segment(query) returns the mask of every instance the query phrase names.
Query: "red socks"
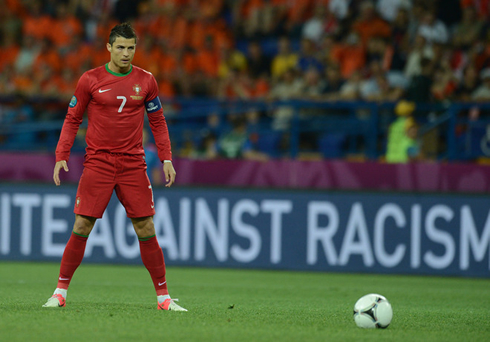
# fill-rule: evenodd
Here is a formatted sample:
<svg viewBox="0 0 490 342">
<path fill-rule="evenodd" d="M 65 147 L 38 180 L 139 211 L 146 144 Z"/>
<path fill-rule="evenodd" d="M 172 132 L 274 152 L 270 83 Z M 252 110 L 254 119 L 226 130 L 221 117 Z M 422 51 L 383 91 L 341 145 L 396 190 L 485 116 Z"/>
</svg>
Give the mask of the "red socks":
<svg viewBox="0 0 490 342">
<path fill-rule="evenodd" d="M 71 279 L 74 273 L 78 267 L 81 263 L 84 255 L 86 244 L 88 236 L 81 235 L 73 232 L 65 248 L 61 262 L 59 277 L 57 287 L 63 289 L 68 289 Z"/>
<path fill-rule="evenodd" d="M 139 238 L 140 250 L 141 256 L 143 263 L 149 272 L 153 282 L 156 292 L 157 296 L 164 295 L 168 295 L 168 291 L 167 286 L 165 275 L 165 266 L 163 252 L 159 244 L 155 235 L 145 238 Z"/>
<path fill-rule="evenodd" d="M 139 238 L 141 256 L 143 263 L 149 272 L 155 287 L 157 296 L 164 295 L 168 295 L 167 285 L 165 275 L 165 266 L 163 253 L 161 248 L 158 243 L 156 236 L 145 238 Z M 81 263 L 83 258 L 88 237 L 73 232 L 65 248 L 61 262 L 60 270 L 57 288 L 63 289 L 67 289 L 74 273 Z"/>
</svg>

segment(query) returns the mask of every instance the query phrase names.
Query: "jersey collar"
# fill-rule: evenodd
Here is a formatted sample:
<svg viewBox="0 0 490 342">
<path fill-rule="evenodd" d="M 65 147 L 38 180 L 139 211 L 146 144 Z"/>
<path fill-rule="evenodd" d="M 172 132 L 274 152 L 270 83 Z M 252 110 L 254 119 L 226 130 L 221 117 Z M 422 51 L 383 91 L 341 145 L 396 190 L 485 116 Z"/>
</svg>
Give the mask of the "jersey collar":
<svg viewBox="0 0 490 342">
<path fill-rule="evenodd" d="M 106 63 L 105 66 L 106 71 L 115 76 L 120 77 L 126 76 L 130 74 L 132 72 L 133 68 L 132 64 L 130 70 L 126 73 L 117 73 L 110 70 L 108 66 L 108 63 Z"/>
</svg>

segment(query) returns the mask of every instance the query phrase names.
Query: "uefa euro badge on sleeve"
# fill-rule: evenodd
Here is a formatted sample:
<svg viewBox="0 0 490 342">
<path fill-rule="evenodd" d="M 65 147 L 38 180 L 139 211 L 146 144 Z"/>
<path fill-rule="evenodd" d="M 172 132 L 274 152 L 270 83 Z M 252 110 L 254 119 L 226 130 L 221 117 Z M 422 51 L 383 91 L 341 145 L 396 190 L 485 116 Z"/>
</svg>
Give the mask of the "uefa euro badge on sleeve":
<svg viewBox="0 0 490 342">
<path fill-rule="evenodd" d="M 71 100 L 69 104 L 69 108 L 70 106 L 71 108 L 75 107 L 77 103 L 77 99 L 76 96 L 72 96 Z"/>
</svg>

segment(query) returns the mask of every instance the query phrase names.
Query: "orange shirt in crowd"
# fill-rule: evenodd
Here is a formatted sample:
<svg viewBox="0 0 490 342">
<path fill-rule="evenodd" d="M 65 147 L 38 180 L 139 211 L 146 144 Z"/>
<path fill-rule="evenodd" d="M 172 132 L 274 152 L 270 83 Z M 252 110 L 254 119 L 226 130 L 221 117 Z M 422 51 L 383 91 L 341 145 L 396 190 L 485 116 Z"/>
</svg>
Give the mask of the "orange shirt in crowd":
<svg viewBox="0 0 490 342">
<path fill-rule="evenodd" d="M 212 51 L 203 49 L 196 53 L 197 69 L 203 72 L 207 76 L 216 77 L 218 73 L 219 61 L 219 57 L 215 51 Z"/>
<path fill-rule="evenodd" d="M 47 15 L 41 15 L 43 16 L 36 17 L 30 16 L 26 16 L 23 23 L 23 32 L 24 36 L 31 35 L 37 39 L 50 38 L 53 33 L 60 33 L 53 30 L 53 20 Z"/>
<path fill-rule="evenodd" d="M 22 1 L 16 0 L 5 0 L 5 3 L 7 7 L 11 12 L 17 16 L 22 18 L 26 16 L 27 12 L 25 7 Z"/>
<path fill-rule="evenodd" d="M 162 8 L 162 7 L 173 6 L 177 8 L 180 8 L 189 4 L 189 0 L 157 0 L 157 7 Z"/>
<path fill-rule="evenodd" d="M 105 44 L 101 45 L 100 44 L 97 48 L 93 48 L 92 53 L 92 66 L 93 68 L 104 65 L 109 62 L 110 58 L 110 55 L 107 49 Z"/>
<path fill-rule="evenodd" d="M 148 51 L 147 51 L 142 48 L 136 50 L 137 52 L 134 57 L 132 64 L 142 68 L 152 73 L 156 77 L 158 77 L 160 70 L 160 62 L 163 56 L 161 52 L 158 48 L 155 47 Z"/>
<path fill-rule="evenodd" d="M 167 80 L 163 79 L 158 83 L 159 87 L 160 96 L 167 98 L 171 98 L 175 96 L 175 91 L 173 86 L 172 83 Z"/>
<path fill-rule="evenodd" d="M 255 98 L 265 98 L 269 93 L 270 88 L 269 84 L 265 78 L 259 78 L 255 83 L 255 87 L 252 96 Z"/>
<path fill-rule="evenodd" d="M 359 21 L 354 24 L 353 29 L 358 33 L 363 45 L 366 46 L 369 39 L 375 36 L 385 37 L 389 37 L 391 34 L 391 29 L 388 23 L 381 19 L 377 17 L 372 20 L 366 21 Z"/>
<path fill-rule="evenodd" d="M 101 37 L 104 41 L 108 42 L 110 33 L 113 27 L 118 24 L 118 22 L 114 20 L 104 20 L 97 23 L 96 32 L 96 37 Z"/>
<path fill-rule="evenodd" d="M 354 71 L 359 70 L 365 65 L 365 50 L 362 46 L 356 45 L 336 45 L 332 52 L 332 59 L 340 65 L 341 74 L 345 78 L 349 78 Z"/>
<path fill-rule="evenodd" d="M 39 71 L 39 69 L 43 69 L 45 66 L 49 66 L 55 73 L 57 73 L 61 70 L 62 64 L 60 56 L 58 52 L 54 49 L 50 49 L 47 51 L 45 51 L 41 53 L 37 56 L 35 61 L 34 64 L 35 71 Z"/>
<path fill-rule="evenodd" d="M 172 48 L 182 48 L 186 45 L 188 40 L 189 24 L 187 20 L 184 17 L 180 16 L 175 19 L 174 24 L 169 30 L 169 36 L 167 37 L 169 42 L 169 46 Z"/>
<path fill-rule="evenodd" d="M 224 4 L 223 0 L 200 0 L 199 7 L 200 12 L 203 17 L 206 18 L 214 18 L 220 13 L 222 9 Z"/>
<path fill-rule="evenodd" d="M 4 68 L 14 64 L 20 49 L 18 45 L 14 44 L 11 44 L 10 46 L 4 47 L 1 48 L 0 59 L 0 70 L 1 72 Z"/>
<path fill-rule="evenodd" d="M 176 54 L 166 54 L 161 57 L 159 62 L 160 76 L 162 76 L 167 79 L 173 79 L 173 78 L 179 67 L 179 61 Z"/>
<path fill-rule="evenodd" d="M 196 57 L 193 52 L 185 52 L 182 59 L 182 67 L 186 74 L 190 75 L 194 74 L 197 70 L 198 66 L 197 64 Z"/>
<path fill-rule="evenodd" d="M 303 22 L 310 18 L 312 14 L 312 6 L 315 1 L 309 0 L 283 0 L 287 8 L 287 13 L 288 21 L 292 23 L 296 23 Z"/>
<path fill-rule="evenodd" d="M 73 50 L 66 53 L 63 58 L 63 62 L 64 66 L 69 68 L 78 75 L 79 70 L 82 65 L 92 67 L 92 62 L 94 55 L 94 51 L 93 47 L 89 45 L 84 43 L 80 43 L 76 50 Z M 107 60 L 108 57 L 108 53 L 106 49 L 104 55 Z"/>
<path fill-rule="evenodd" d="M 82 35 L 82 26 L 79 20 L 73 16 L 68 17 L 54 20 L 50 32 L 50 37 L 54 44 L 58 47 L 65 47 L 69 45 L 72 39 L 72 37 Z"/>
<path fill-rule="evenodd" d="M 32 78 L 30 74 L 29 73 L 26 73 L 22 74 L 15 74 L 15 75 L 13 79 L 13 84 L 17 92 L 18 91 L 19 91 L 23 93 L 28 93 L 32 91 L 33 89 L 34 83 Z"/>
</svg>

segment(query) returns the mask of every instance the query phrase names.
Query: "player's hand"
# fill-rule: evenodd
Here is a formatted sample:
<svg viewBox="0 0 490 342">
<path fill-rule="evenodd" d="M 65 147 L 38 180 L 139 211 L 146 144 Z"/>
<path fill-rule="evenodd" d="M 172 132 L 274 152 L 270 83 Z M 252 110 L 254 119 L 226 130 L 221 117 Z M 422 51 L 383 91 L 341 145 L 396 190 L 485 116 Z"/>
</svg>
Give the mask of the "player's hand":
<svg viewBox="0 0 490 342">
<path fill-rule="evenodd" d="M 67 164 L 68 163 L 64 160 L 62 160 L 55 163 L 53 178 L 55 185 L 58 186 L 60 185 L 60 181 L 59 174 L 61 168 L 63 168 L 65 172 L 68 172 L 69 170 Z"/>
<path fill-rule="evenodd" d="M 165 177 L 166 183 L 165 187 L 171 187 L 174 182 L 175 182 L 176 172 L 171 162 L 164 162 L 163 165 L 163 170 Z"/>
</svg>

